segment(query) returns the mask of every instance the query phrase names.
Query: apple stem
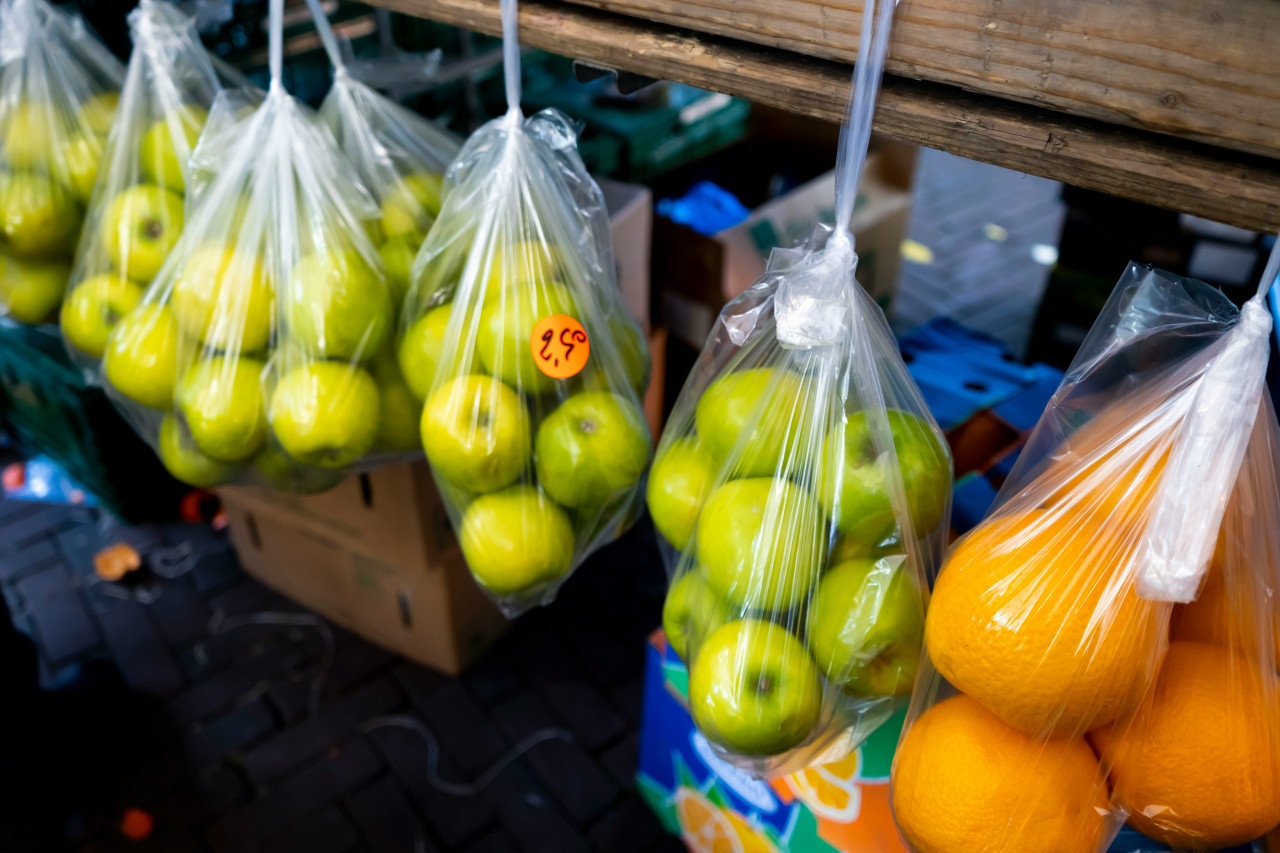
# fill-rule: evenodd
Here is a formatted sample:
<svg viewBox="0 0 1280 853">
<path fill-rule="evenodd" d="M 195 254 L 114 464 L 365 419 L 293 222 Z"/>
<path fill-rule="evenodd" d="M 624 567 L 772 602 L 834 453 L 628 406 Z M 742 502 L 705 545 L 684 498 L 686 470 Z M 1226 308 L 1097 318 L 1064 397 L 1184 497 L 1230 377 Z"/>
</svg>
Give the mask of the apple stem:
<svg viewBox="0 0 1280 853">
<path fill-rule="evenodd" d="M 144 228 L 144 232 L 149 239 L 158 239 L 164 232 L 164 225 L 156 220 L 148 220 Z"/>
<path fill-rule="evenodd" d="M 588 434 L 594 434 L 596 430 L 596 424 L 593 420 L 585 419 L 580 422 L 579 428 L 582 432 Z"/>
<path fill-rule="evenodd" d="M 773 687 L 771 679 L 767 676 L 760 676 L 757 682 L 757 693 L 768 693 L 772 692 Z"/>
</svg>

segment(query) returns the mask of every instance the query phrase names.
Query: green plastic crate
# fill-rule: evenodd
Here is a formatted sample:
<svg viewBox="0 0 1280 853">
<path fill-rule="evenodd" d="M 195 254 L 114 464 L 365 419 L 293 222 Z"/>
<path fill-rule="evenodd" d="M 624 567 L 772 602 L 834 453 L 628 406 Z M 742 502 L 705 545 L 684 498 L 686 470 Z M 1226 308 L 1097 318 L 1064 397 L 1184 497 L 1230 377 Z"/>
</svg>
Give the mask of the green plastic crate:
<svg viewBox="0 0 1280 853">
<path fill-rule="evenodd" d="M 28 455 L 43 454 L 57 461 L 68 474 L 99 499 L 104 507 L 127 521 L 136 522 L 175 517 L 186 488 L 169 476 L 149 446 L 123 421 L 100 388 L 89 386 L 68 358 L 57 326 L 28 326 L 0 317 L 0 419 L 21 450 Z"/>
</svg>

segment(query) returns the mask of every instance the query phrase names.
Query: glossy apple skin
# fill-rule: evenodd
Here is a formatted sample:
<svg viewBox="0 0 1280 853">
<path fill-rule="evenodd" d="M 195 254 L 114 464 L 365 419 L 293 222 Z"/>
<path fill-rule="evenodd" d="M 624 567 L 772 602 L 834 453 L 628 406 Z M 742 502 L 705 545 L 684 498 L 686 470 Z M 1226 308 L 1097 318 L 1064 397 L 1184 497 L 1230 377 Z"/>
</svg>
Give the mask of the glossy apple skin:
<svg viewBox="0 0 1280 853">
<path fill-rule="evenodd" d="M 532 486 L 516 486 L 477 497 L 467 508 L 460 527 L 459 541 L 470 569 L 480 583 L 493 594 L 501 596 L 516 594 L 559 579 L 572 568 L 574 552 L 574 535 L 569 516 Z"/>
<path fill-rule="evenodd" d="M 508 386 L 493 377 L 469 375 L 450 380 L 434 393 L 424 408 L 421 425 L 423 447 L 436 472 L 456 488 L 473 493 L 494 491 L 515 483 L 527 469 L 532 455 L 532 429 L 528 413 L 519 396 Z"/>
</svg>

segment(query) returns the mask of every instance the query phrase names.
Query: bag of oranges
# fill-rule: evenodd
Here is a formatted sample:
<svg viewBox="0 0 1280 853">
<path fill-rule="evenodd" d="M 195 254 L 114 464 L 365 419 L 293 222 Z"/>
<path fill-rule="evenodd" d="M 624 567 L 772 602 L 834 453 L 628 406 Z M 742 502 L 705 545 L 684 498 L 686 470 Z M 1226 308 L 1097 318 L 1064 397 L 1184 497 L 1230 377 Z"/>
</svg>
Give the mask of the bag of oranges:
<svg viewBox="0 0 1280 853">
<path fill-rule="evenodd" d="M 71 359 L 95 376 L 112 327 L 135 307 L 180 237 L 184 226 L 188 161 L 216 96 L 225 84 L 246 85 L 237 73 L 214 61 L 200 43 L 193 18 L 168 1 L 144 0 L 127 17 L 134 45 L 111 131 L 103 146 L 96 191 L 89 197 L 84 229 L 61 314 L 61 328 Z"/>
<path fill-rule="evenodd" d="M 640 405 L 650 365 L 640 326 L 628 314 L 618 289 L 602 194 L 578 157 L 575 132 L 563 115 L 550 110 L 526 119 L 520 111 L 519 57 L 513 0 L 502 0 L 508 113 L 482 127 L 468 140 L 449 174 L 450 187 L 440 214 L 412 267 L 410 291 L 401 320 L 400 364 L 409 388 L 422 396 L 421 440 L 469 567 L 481 586 L 509 616 L 550 600 L 573 569 L 593 550 L 616 537 L 635 517 L 653 443 Z"/>
<path fill-rule="evenodd" d="M 266 94 L 231 88 L 219 94 L 188 165 L 188 209 L 184 230 L 140 301 L 110 332 L 101 364 L 104 388 L 179 480 L 201 487 L 248 480 L 294 491 L 316 491 L 335 485 L 346 472 L 405 456 L 389 447 L 388 435 L 412 428 L 413 412 L 395 409 L 399 421 L 384 416 L 377 360 L 391 357 L 395 311 L 377 250 L 369 235 L 378 212 L 325 125 L 282 87 L 281 0 L 270 4 L 271 87 Z"/>
<path fill-rule="evenodd" d="M 774 251 L 763 278 L 723 310 L 694 371 L 681 392 L 657 452 L 648 485 L 648 505 L 657 531 L 665 542 L 672 581 L 663 612 L 667 639 L 689 667 L 689 700 L 694 722 L 724 758 L 756 775 L 773 776 L 839 760 L 907 702 L 920 654 L 926 589 L 948 531 L 952 470 L 949 452 L 896 348 L 882 311 L 856 281 L 857 254 L 848 229 L 881 70 L 870 60 L 857 66 L 853 107 L 841 141 L 835 230 L 820 230 L 809 247 Z M 882 68 L 893 2 L 865 5 L 862 56 L 877 57 Z"/>
<path fill-rule="evenodd" d="M 1104 850 L 1122 822 L 1176 849 L 1215 850 L 1247 842 L 1280 822 L 1280 680 L 1276 676 L 1280 575 L 1280 429 L 1265 383 L 1271 324 L 1261 294 L 1238 311 L 1220 292 L 1201 283 L 1131 264 L 1086 340 L 987 518 L 952 548 L 938 575 L 925 621 L 926 660 L 892 774 L 894 814 L 906 840 L 920 853 L 960 851 L 1087 853 Z"/>
<path fill-rule="evenodd" d="M 111 128 L 124 75 L 122 67 L 78 18 L 73 18 L 42 0 L 0 0 L 0 313 L 31 325 L 51 319 L 61 303 L 71 271 L 71 264 L 107 136 Z"/>
</svg>

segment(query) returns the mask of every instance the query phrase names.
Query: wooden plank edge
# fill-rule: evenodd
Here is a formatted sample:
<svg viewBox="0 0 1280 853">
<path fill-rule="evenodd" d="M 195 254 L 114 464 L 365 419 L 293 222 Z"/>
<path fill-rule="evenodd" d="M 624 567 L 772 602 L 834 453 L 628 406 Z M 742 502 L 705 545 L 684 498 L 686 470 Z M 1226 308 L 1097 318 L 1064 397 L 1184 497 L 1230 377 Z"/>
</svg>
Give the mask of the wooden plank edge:
<svg viewBox="0 0 1280 853">
<path fill-rule="evenodd" d="M 1257 231 L 1280 230 L 1280 161 L 1004 101 L 939 84 L 885 76 L 873 127 L 887 136 L 980 161 Z M 834 122 L 842 121 L 850 88 L 852 66 L 549 0 L 521 0 L 520 37 L 523 44 L 603 66 L 696 86 Z M 370 0 L 383 8 L 495 35 L 501 30 L 498 0 Z"/>
</svg>

